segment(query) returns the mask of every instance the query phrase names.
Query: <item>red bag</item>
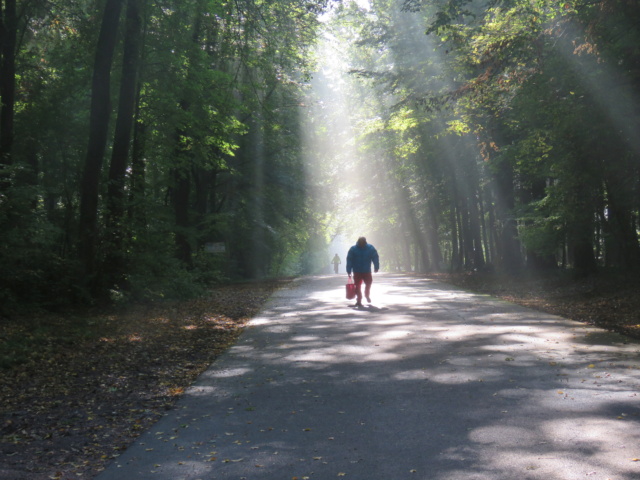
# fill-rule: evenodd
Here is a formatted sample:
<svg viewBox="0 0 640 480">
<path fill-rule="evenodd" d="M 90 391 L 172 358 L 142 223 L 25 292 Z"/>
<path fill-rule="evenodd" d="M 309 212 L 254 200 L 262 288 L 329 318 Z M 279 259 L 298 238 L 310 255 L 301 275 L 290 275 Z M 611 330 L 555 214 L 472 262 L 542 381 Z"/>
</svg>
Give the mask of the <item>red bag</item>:
<svg viewBox="0 0 640 480">
<path fill-rule="evenodd" d="M 346 298 L 348 299 L 352 299 L 356 297 L 356 286 L 351 276 L 348 279 L 346 286 Z"/>
</svg>

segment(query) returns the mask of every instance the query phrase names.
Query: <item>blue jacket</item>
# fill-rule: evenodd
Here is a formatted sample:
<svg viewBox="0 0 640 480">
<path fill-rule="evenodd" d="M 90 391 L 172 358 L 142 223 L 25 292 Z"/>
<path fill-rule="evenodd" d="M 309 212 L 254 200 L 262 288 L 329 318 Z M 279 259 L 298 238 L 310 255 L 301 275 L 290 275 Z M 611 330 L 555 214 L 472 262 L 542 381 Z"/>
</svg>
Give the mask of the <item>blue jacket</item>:
<svg viewBox="0 0 640 480">
<path fill-rule="evenodd" d="M 367 244 L 362 248 L 355 245 L 349 249 L 347 257 L 346 270 L 349 275 L 353 272 L 358 273 L 371 273 L 371 263 L 373 262 L 375 271 L 379 269 L 379 258 L 378 253 L 374 246 L 370 244 Z"/>
</svg>

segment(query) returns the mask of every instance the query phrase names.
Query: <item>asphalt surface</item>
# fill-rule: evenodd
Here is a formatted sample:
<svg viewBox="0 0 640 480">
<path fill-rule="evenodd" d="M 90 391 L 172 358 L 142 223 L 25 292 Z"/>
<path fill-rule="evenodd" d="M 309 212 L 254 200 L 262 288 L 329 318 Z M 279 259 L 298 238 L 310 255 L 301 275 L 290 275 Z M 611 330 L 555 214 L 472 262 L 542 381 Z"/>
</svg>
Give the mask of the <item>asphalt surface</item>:
<svg viewBox="0 0 640 480">
<path fill-rule="evenodd" d="M 428 280 L 399 275 L 374 274 L 371 307 L 356 309 L 344 297 L 345 275 L 304 278 L 274 295 L 260 316 L 254 319 L 235 345 L 212 365 L 185 394 L 179 404 L 98 476 L 97 480 L 184 480 L 207 479 L 290 480 L 316 479 L 375 480 L 515 480 L 538 479 L 638 480 L 640 476 L 640 344 L 625 337 Z"/>
</svg>

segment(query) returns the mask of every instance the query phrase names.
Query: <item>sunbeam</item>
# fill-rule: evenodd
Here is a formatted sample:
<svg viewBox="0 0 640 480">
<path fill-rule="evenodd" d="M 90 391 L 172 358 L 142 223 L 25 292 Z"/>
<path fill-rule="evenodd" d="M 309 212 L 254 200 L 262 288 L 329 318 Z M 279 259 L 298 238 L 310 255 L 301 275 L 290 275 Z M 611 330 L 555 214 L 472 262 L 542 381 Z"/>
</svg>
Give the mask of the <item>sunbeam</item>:
<svg viewBox="0 0 640 480">
<path fill-rule="evenodd" d="M 636 155 L 640 155 L 640 118 L 638 114 L 640 110 L 640 95 L 633 89 L 631 84 L 622 74 L 622 70 L 617 68 L 610 60 L 601 58 L 598 52 L 588 52 L 588 45 L 581 45 L 587 43 L 585 31 L 574 23 L 567 25 L 557 43 L 558 51 L 569 67 L 575 71 L 577 80 L 610 123 L 620 134 L 622 140 L 634 151 Z"/>
<path fill-rule="evenodd" d="M 443 160 L 419 160 L 424 153 L 420 135 L 429 121 L 406 100 L 452 89 L 451 75 L 445 74 L 441 55 L 433 39 L 424 34 L 424 26 L 415 15 L 395 9 L 389 28 L 402 33 L 399 41 L 387 45 L 370 36 L 372 31 L 383 28 L 378 15 L 369 2 L 350 3 L 350 9 L 341 14 L 350 20 L 333 24 L 325 18 L 326 30 L 317 48 L 319 68 L 313 79 L 306 104 L 312 105 L 312 113 L 305 130 L 305 140 L 309 154 L 306 162 L 308 179 L 313 184 L 314 204 L 321 206 L 330 224 L 330 241 L 340 244 L 343 253 L 345 241 L 350 245 L 359 235 L 364 235 L 380 249 L 388 268 L 407 271 L 427 269 L 432 264 L 441 269 L 443 258 L 438 244 L 436 219 L 418 210 L 416 203 L 430 202 L 433 195 L 424 179 L 426 163 Z M 453 150 L 446 149 L 444 162 L 453 173 L 461 168 Z M 392 85 L 402 76 L 412 77 L 413 90 L 399 89 Z M 332 245 L 328 254 L 333 255 L 336 248 Z"/>
<path fill-rule="evenodd" d="M 329 248 L 325 255 L 337 253 L 341 256 L 346 256 L 346 251 L 359 235 L 367 235 L 373 243 L 376 239 L 372 232 L 376 220 L 369 215 L 376 209 L 368 205 L 367 190 L 380 187 L 374 183 L 372 171 L 363 160 L 357 129 L 354 124 L 360 109 L 353 95 L 353 80 L 348 73 L 351 68 L 341 53 L 347 47 L 340 39 L 326 32 L 317 47 L 319 67 L 312 80 L 305 104 L 309 105 L 310 112 L 304 128 L 304 138 L 307 154 L 305 162 L 307 178 L 313 198 L 312 202 L 320 213 L 328 234 Z"/>
</svg>

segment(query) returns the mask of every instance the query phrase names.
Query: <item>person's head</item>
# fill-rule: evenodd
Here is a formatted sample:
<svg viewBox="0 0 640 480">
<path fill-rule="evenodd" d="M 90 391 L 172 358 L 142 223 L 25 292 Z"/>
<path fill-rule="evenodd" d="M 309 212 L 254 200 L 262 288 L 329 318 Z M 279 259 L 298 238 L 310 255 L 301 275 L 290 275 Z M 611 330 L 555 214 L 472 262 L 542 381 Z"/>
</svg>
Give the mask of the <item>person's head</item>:
<svg viewBox="0 0 640 480">
<path fill-rule="evenodd" d="M 365 237 L 363 236 L 361 237 L 359 237 L 357 241 L 357 246 L 362 248 L 363 247 L 367 245 L 367 241 Z"/>
</svg>

